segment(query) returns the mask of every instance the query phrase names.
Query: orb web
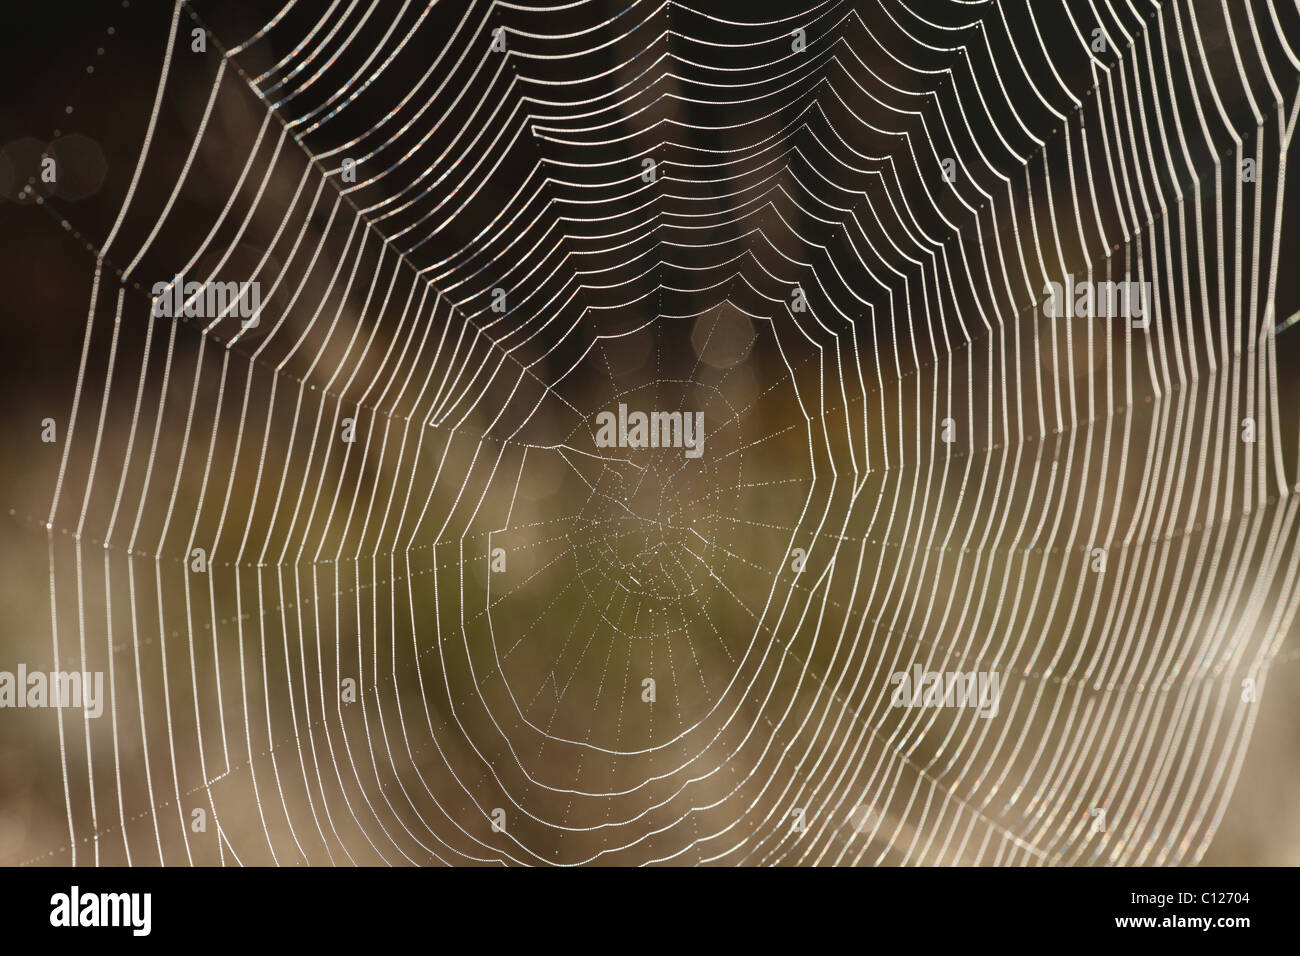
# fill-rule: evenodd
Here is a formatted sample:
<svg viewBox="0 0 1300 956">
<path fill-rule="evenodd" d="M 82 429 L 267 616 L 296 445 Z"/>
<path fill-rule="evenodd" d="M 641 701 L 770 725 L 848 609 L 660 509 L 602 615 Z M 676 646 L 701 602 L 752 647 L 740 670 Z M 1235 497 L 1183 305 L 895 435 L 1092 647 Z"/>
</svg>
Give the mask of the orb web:
<svg viewBox="0 0 1300 956">
<path fill-rule="evenodd" d="M 1276 301 L 1285 259 L 1287 154 L 1300 108 L 1300 19 L 1287 4 L 826 2 L 737 20 L 679 4 L 304 4 L 289 0 L 253 27 L 205 1 L 157 14 L 157 92 L 116 222 L 96 246 L 80 367 L 64 383 L 72 412 L 47 520 L 53 660 L 107 673 L 110 706 L 101 721 L 59 715 L 68 854 L 73 863 L 1179 864 L 1202 858 L 1234 790 L 1272 664 L 1292 631 L 1297 602 L 1296 423 L 1277 361 L 1293 318 Z M 158 315 L 150 288 L 174 279 L 259 284 L 258 314 Z M 997 675 L 996 710 L 895 705 L 899 677 L 916 672 Z M 600 444 L 598 415 L 703 414 L 702 448 Z M 1130 315 L 1047 314 L 1050 283 L 1146 289 Z"/>
</svg>

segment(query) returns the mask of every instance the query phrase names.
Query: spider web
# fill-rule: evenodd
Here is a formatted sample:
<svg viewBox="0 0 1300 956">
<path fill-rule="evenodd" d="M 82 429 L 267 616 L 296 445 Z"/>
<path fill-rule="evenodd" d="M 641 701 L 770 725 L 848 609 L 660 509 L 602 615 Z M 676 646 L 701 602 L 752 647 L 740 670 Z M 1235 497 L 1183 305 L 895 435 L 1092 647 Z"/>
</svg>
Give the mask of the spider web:
<svg viewBox="0 0 1300 956">
<path fill-rule="evenodd" d="M 97 257 L 61 462 L 47 520 L 53 668 L 104 669 L 110 696 L 102 720 L 58 714 L 69 854 L 73 863 L 1180 864 L 1202 858 L 1233 794 L 1269 674 L 1298 609 L 1294 421 L 1280 397 L 1276 340 L 1290 322 L 1277 304 L 1288 152 L 1300 106 L 1297 9 L 1285 3 L 837 3 L 719 15 L 675 2 L 605 5 L 289 3 L 236 35 L 220 6 L 180 3 L 155 21 L 163 52 L 153 105 L 130 185 Z M 596 416 L 619 407 L 704 414 L 704 449 L 602 447 Z M 997 711 L 891 706 L 895 676 L 913 670 L 999 674 Z M 1148 320 L 1044 316 L 1044 292 L 1066 281 L 1150 283 Z M 156 316 L 150 289 L 174 278 L 259 283 L 259 314 Z"/>
</svg>

